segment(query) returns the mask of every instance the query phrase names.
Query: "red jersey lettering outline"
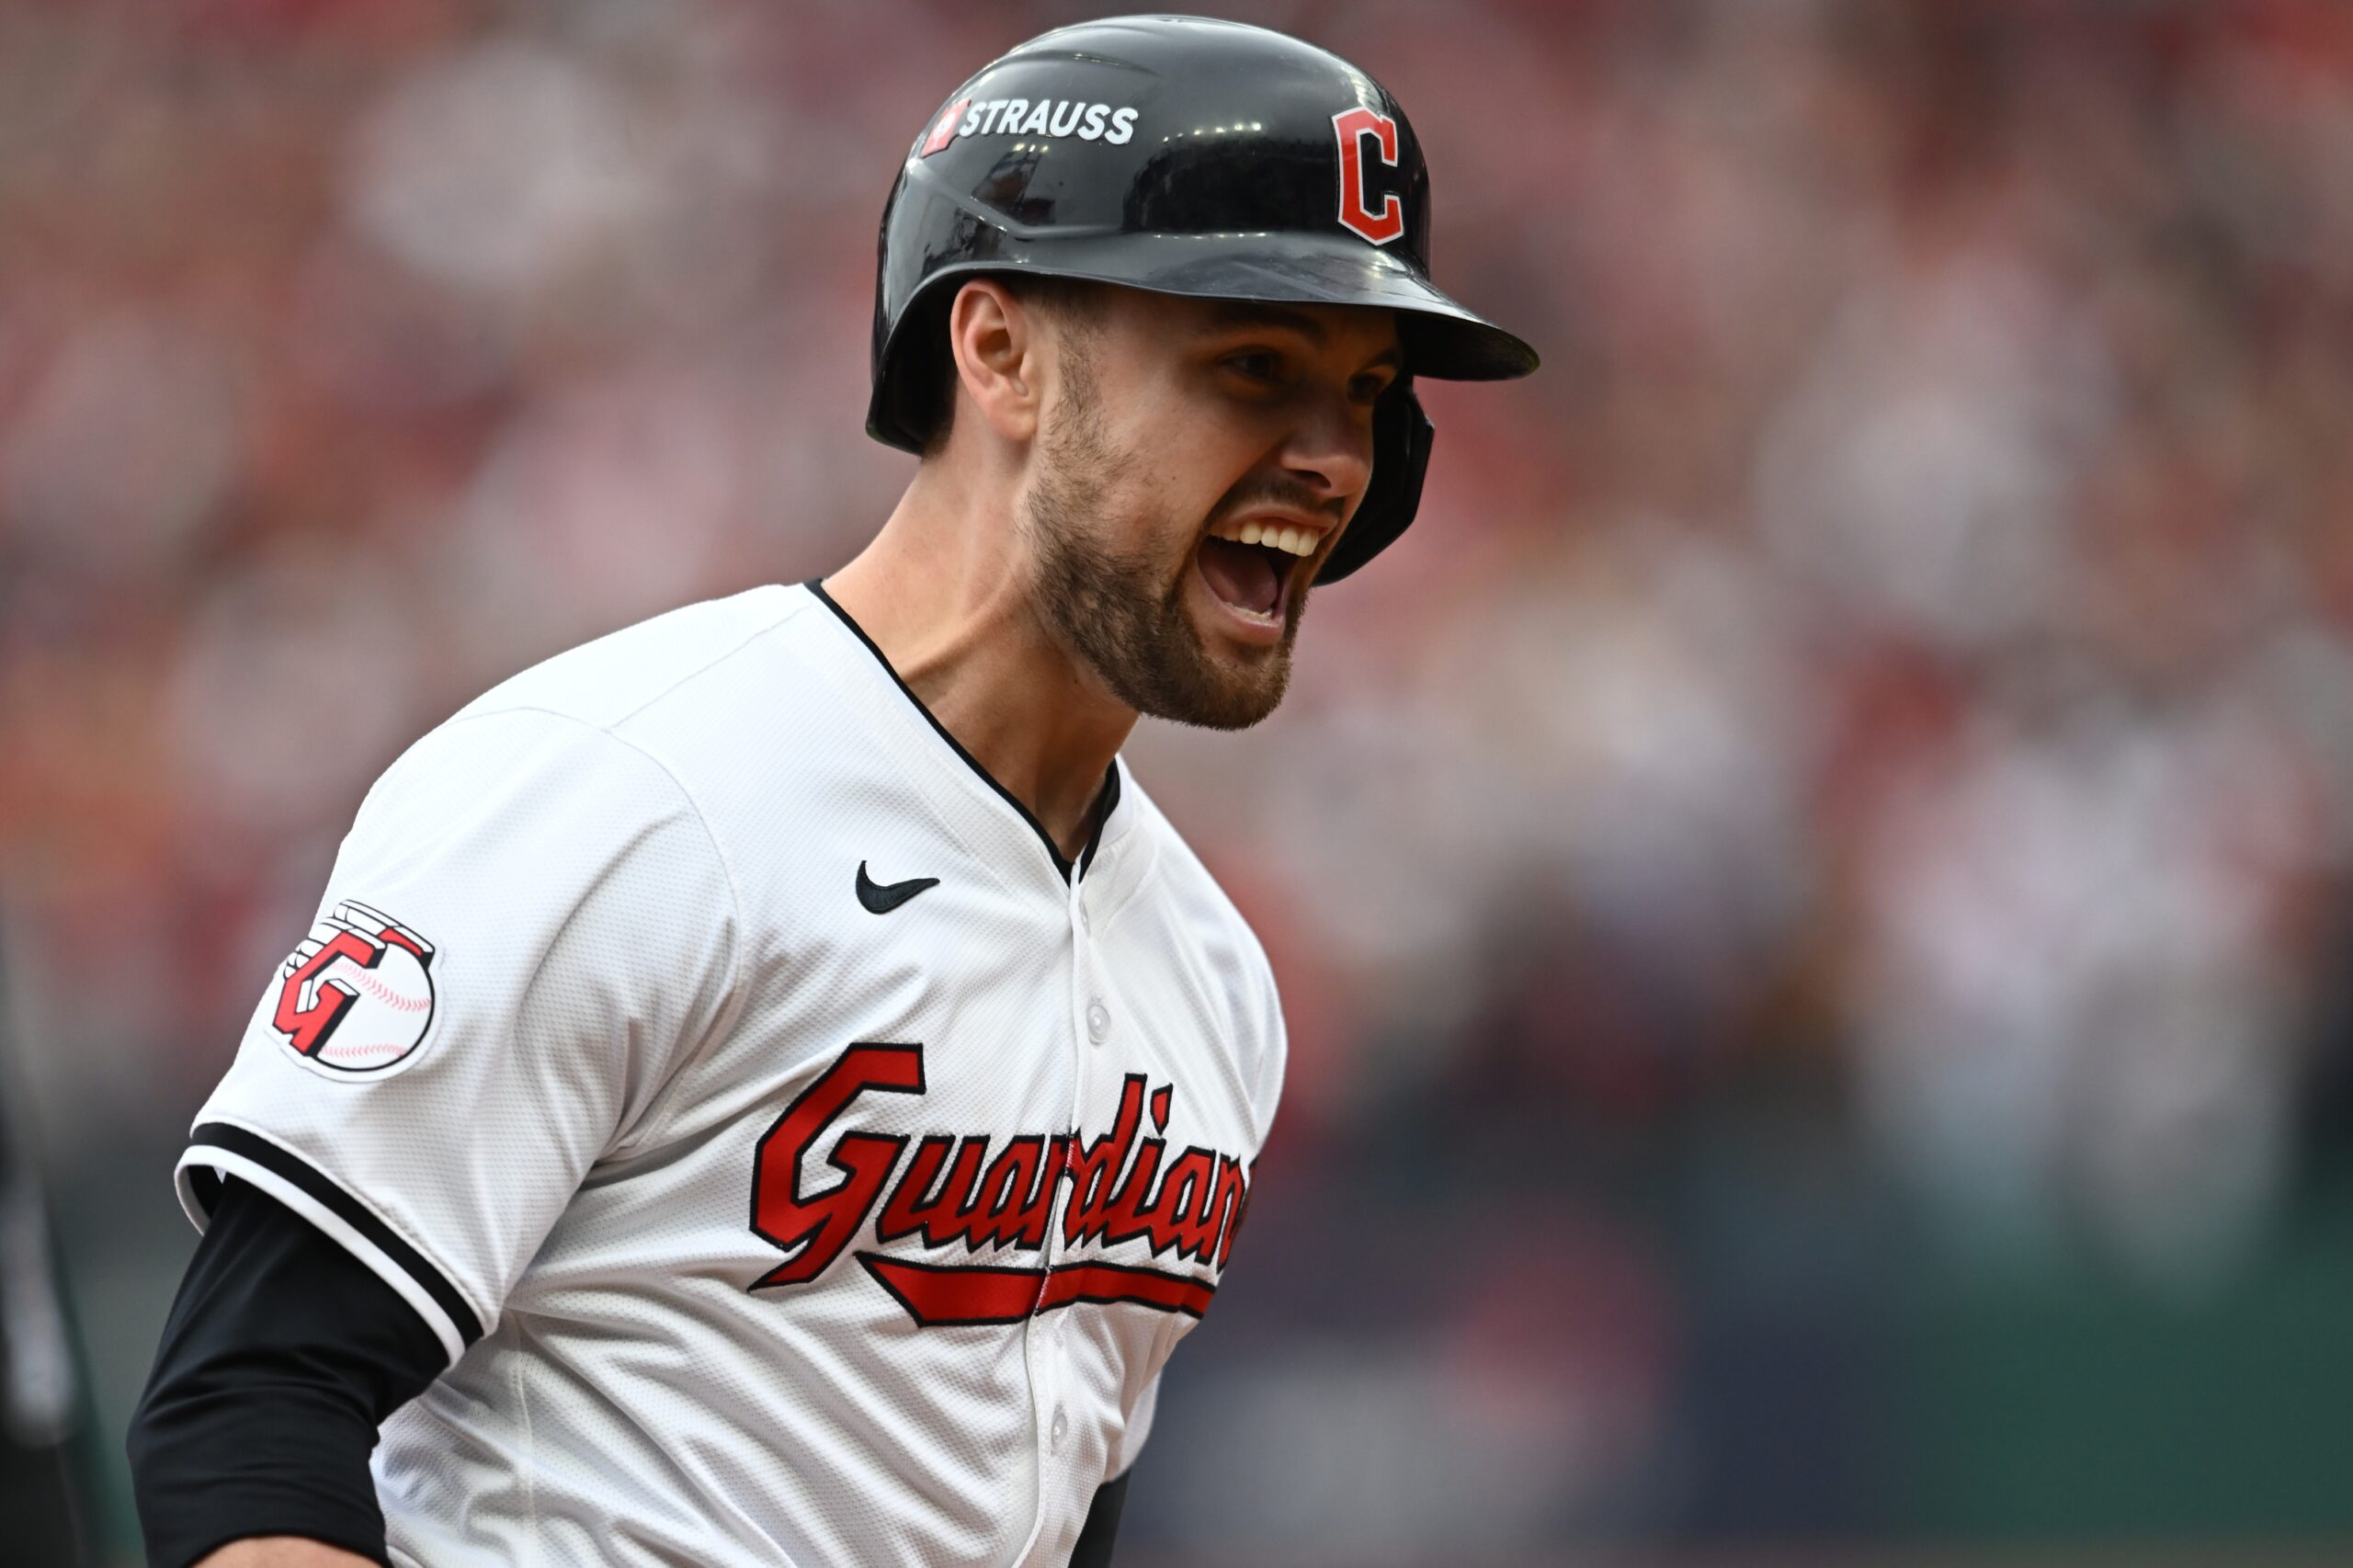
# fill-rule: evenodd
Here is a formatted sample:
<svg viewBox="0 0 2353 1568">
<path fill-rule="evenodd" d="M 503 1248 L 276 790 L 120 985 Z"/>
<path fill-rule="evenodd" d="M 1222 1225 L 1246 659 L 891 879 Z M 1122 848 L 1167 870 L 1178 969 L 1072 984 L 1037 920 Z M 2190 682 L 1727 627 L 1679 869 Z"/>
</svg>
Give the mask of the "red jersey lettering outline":
<svg viewBox="0 0 2353 1568">
<path fill-rule="evenodd" d="M 921 1325 L 1006 1324 L 1076 1303 L 1127 1302 L 1200 1317 L 1206 1311 L 1247 1208 L 1247 1163 L 1208 1147 L 1187 1147 L 1171 1161 L 1165 1138 L 1141 1137 L 1147 1101 L 1154 1128 L 1165 1132 L 1172 1111 L 1173 1085 L 1150 1089 L 1144 1074 L 1128 1074 L 1111 1128 L 1090 1141 L 1070 1133 L 1025 1133 L 1005 1141 L 992 1160 L 990 1135 L 841 1133 L 826 1159 L 846 1179 L 816 1193 L 802 1192 L 799 1173 L 829 1128 L 863 1092 L 923 1093 L 921 1046 L 861 1043 L 851 1048 L 801 1094 L 763 1136 L 756 1152 L 751 1230 L 794 1256 L 753 1282 L 753 1290 L 810 1282 L 833 1265 L 874 1214 L 874 1238 L 883 1244 L 913 1238 L 921 1247 L 1040 1252 L 1064 1181 L 1070 1189 L 1059 1224 L 1064 1246 L 1113 1246 L 1142 1240 L 1151 1258 L 1208 1267 L 1211 1278 L 1094 1258 L 1042 1267 L 915 1261 L 869 1250 L 856 1255 L 866 1272 Z"/>
</svg>

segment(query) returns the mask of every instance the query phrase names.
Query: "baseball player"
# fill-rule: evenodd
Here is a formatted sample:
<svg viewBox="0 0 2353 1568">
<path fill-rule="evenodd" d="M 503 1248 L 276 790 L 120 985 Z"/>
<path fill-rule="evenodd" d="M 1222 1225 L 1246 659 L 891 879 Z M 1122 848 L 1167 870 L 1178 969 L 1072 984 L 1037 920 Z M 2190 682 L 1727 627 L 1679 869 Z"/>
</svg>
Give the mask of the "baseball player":
<svg viewBox="0 0 2353 1568">
<path fill-rule="evenodd" d="M 203 1239 L 172 1312 L 130 1443 L 151 1560 L 161 1565 L 1105 1563 L 1166 1359 L 1221 1288 L 1278 1099 L 1286 1046 L 1274 985 L 1255 937 L 1117 756 L 1138 713 L 1238 728 L 1277 705 L 1308 587 L 1356 571 L 1412 520 L 1431 437 L 1410 379 L 1518 377 L 1536 355 L 1431 286 L 1427 180 L 1414 132 L 1386 90 L 1342 59 L 1279 34 L 1220 21 L 1131 17 L 1046 33 L 973 76 L 915 135 L 883 217 L 869 433 L 922 458 L 906 494 L 866 551 L 826 579 L 686 608 L 574 650 L 496 687 L 412 746 L 365 797 L 309 933 L 266 986 L 230 1071 L 198 1117 L 176 1183 Z"/>
</svg>

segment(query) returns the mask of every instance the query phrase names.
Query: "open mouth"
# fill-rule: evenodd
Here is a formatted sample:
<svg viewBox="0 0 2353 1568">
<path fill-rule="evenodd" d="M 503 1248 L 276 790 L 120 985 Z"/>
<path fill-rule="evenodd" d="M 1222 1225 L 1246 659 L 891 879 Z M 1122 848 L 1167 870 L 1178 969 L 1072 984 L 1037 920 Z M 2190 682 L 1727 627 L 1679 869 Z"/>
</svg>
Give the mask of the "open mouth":
<svg viewBox="0 0 2353 1568">
<path fill-rule="evenodd" d="M 1313 555 L 1323 539 L 1319 531 L 1293 525 L 1250 523 L 1221 523 L 1200 543 L 1199 556 L 1200 574 L 1219 600 L 1248 618 L 1279 624 L 1287 608 L 1296 568 L 1302 559 Z"/>
</svg>

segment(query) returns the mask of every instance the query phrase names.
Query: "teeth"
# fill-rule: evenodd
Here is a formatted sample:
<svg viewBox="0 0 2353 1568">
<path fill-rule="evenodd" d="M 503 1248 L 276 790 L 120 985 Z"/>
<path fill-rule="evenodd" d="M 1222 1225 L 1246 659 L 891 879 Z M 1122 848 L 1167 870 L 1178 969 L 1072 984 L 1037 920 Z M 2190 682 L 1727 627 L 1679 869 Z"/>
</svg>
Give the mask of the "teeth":
<svg viewBox="0 0 2353 1568">
<path fill-rule="evenodd" d="M 1211 535 L 1246 544 L 1261 545 L 1302 557 L 1313 554 L 1322 536 L 1317 530 L 1292 525 L 1264 524 L 1254 520 L 1236 524 L 1230 521 L 1220 522 L 1211 528 Z"/>
</svg>

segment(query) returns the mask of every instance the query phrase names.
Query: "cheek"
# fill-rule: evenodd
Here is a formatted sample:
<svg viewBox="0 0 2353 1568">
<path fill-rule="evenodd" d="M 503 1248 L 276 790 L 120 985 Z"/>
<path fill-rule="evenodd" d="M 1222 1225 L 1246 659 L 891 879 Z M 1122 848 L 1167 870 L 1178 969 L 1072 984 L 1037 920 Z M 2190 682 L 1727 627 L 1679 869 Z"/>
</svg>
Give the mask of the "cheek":
<svg viewBox="0 0 2353 1568">
<path fill-rule="evenodd" d="M 1106 408 L 1116 409 L 1106 433 L 1121 454 L 1116 500 L 1107 493 L 1108 508 L 1131 520 L 1132 538 L 1154 540 L 1175 551 L 1189 551 L 1211 517 L 1240 494 L 1281 444 L 1280 420 L 1268 413 L 1200 386 L 1180 367 L 1126 386 L 1106 389 Z"/>
<path fill-rule="evenodd" d="M 1135 520 L 1141 537 L 1147 536 L 1179 549 L 1189 549 L 1211 517 L 1235 494 L 1256 467 L 1259 449 L 1252 434 L 1197 413 L 1188 418 L 1170 418 L 1143 422 L 1126 435 L 1129 461 L 1122 462 L 1115 510 Z"/>
</svg>

